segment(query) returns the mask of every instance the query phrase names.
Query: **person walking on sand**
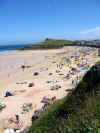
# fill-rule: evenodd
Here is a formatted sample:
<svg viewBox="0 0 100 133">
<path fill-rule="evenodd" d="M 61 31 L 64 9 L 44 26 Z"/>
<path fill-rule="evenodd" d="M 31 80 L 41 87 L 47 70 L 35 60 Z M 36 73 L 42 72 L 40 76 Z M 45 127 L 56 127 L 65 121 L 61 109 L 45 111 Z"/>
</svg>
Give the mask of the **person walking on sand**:
<svg viewBox="0 0 100 133">
<path fill-rule="evenodd" d="M 17 114 L 15 115 L 16 117 L 17 122 L 19 122 L 19 115 Z"/>
<path fill-rule="evenodd" d="M 19 129 L 20 129 L 21 125 L 19 121 L 19 115 L 18 114 L 14 115 L 16 116 L 16 123 Z"/>
<path fill-rule="evenodd" d="M 74 80 L 72 78 L 72 84 L 74 84 Z"/>
</svg>

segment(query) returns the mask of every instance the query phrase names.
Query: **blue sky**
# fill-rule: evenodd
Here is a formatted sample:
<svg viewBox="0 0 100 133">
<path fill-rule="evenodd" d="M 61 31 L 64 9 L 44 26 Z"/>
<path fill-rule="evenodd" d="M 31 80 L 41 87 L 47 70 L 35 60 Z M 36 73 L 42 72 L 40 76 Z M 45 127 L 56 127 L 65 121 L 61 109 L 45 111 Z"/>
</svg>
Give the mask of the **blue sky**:
<svg viewBox="0 0 100 133">
<path fill-rule="evenodd" d="M 45 39 L 46 37 L 60 39 L 91 39 L 100 38 L 100 0 L 0 0 L 0 44 L 3 43 L 7 43 L 14 42 L 12 43 L 21 42 L 26 42 L 39 41 Z"/>
</svg>

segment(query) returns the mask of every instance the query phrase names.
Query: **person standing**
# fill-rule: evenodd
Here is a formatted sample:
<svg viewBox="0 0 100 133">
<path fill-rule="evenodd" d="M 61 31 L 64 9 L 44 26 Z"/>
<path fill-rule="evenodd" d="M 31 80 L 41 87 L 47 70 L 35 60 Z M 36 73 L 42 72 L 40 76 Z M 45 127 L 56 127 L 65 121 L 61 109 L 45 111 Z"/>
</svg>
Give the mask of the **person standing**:
<svg viewBox="0 0 100 133">
<path fill-rule="evenodd" d="M 74 80 L 72 78 L 72 84 L 74 84 Z"/>
<path fill-rule="evenodd" d="M 15 115 L 16 117 L 17 122 L 19 122 L 19 115 L 17 114 Z"/>
</svg>

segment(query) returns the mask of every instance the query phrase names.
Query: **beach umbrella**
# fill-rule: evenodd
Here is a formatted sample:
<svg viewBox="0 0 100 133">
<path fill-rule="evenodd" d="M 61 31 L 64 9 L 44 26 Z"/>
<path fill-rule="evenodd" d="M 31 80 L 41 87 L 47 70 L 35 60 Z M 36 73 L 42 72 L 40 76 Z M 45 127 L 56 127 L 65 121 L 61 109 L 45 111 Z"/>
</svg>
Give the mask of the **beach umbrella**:
<svg viewBox="0 0 100 133">
<path fill-rule="evenodd" d="M 67 58 L 66 61 L 67 63 L 71 62 L 70 58 Z"/>
<path fill-rule="evenodd" d="M 14 95 L 10 92 L 8 90 L 5 95 L 5 97 L 12 96 Z"/>
</svg>

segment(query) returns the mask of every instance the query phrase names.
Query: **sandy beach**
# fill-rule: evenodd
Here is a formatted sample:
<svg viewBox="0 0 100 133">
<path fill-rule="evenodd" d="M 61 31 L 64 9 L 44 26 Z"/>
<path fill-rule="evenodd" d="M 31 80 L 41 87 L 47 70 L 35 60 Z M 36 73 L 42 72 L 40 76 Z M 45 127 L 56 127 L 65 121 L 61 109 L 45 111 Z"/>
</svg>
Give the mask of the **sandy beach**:
<svg viewBox="0 0 100 133">
<path fill-rule="evenodd" d="M 8 119 L 15 116 L 17 114 L 19 115 L 20 123 L 21 123 L 20 128 L 20 130 L 23 130 L 27 125 L 31 126 L 31 119 L 33 114 L 36 109 L 40 109 L 43 105 L 44 104 L 40 102 L 44 96 L 50 98 L 54 96 L 56 96 L 56 100 L 62 98 L 67 95 L 67 93 L 66 89 L 71 89 L 75 87 L 75 84 L 72 84 L 72 80 L 76 79 L 77 76 L 81 76 L 80 80 L 87 70 L 82 71 L 78 72 L 71 76 L 69 80 L 66 80 L 64 77 L 69 73 L 70 67 L 68 67 L 67 68 L 65 63 L 64 65 L 64 58 L 70 58 L 74 63 L 74 59 L 75 58 L 71 59 L 71 56 L 78 56 L 80 63 L 82 63 L 83 51 L 89 48 L 75 47 L 68 46 L 70 47 L 65 47 L 61 49 L 47 50 L 22 51 L 18 51 L 3 55 L 0 55 L 0 103 L 4 104 L 7 106 L 1 111 L 0 112 L 0 133 L 4 132 L 5 128 L 11 128 L 17 125 L 11 124 L 10 125 Z M 89 50 L 88 50 L 86 55 L 84 58 L 83 63 L 87 61 L 87 65 L 90 67 L 96 62 L 100 60 L 97 56 L 98 55 L 98 51 L 96 48 L 95 50 L 91 49 Z M 22 108 L 24 104 L 30 103 L 31 102 L 32 104 L 32 109 L 31 109 L 27 112 L 23 112 L 23 108 Z M 61 86 L 61 88 L 57 90 L 52 90 L 49 88 L 57 84 Z M 14 94 L 14 96 L 4 97 L 7 91 L 9 91 Z M 70 65 L 72 66 L 71 67 L 75 67 L 78 70 L 82 69 L 78 67 L 75 63 Z M 25 68 L 23 72 L 21 65 L 31 66 L 29 68 Z M 61 69 L 57 68 L 57 64 L 63 64 L 62 68 Z M 34 87 L 28 87 L 29 83 L 34 83 Z M 34 71 L 40 73 L 36 76 L 34 76 Z M 52 81 L 48 84 L 47 82 L 48 80 Z M 55 71 L 59 69 L 60 73 Z M 48 74 L 52 73 L 52 75 Z"/>
</svg>

